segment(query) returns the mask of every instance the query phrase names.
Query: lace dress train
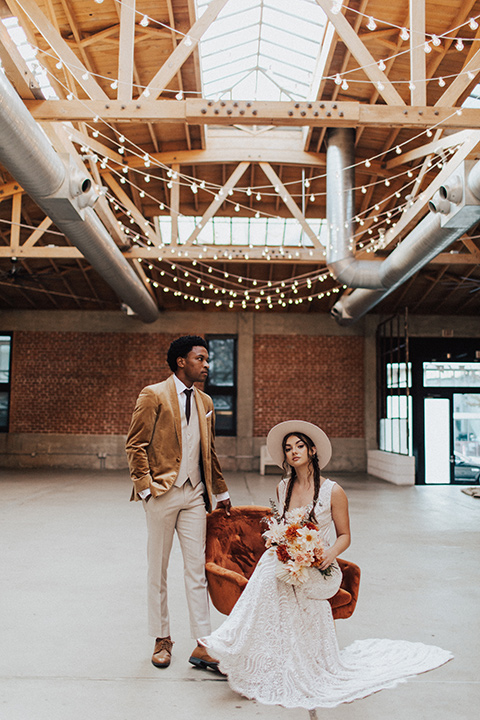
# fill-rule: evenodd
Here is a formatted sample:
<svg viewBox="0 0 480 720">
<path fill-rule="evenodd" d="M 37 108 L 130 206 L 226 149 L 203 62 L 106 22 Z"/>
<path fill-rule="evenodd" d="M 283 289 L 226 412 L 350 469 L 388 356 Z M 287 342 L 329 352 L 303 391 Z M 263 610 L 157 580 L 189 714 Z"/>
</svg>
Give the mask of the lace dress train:
<svg viewBox="0 0 480 720">
<path fill-rule="evenodd" d="M 326 708 L 366 696 L 382 689 L 392 687 L 412 676 L 442 665 L 452 657 L 451 653 L 438 647 L 398 640 L 378 639 L 359 640 L 341 651 L 338 646 L 330 603 L 326 600 L 316 600 L 308 597 L 303 586 L 294 587 L 276 579 L 276 552 L 271 548 L 264 553 L 234 609 L 222 625 L 202 642 L 213 656 L 219 659 L 221 671 L 225 673 L 232 688 L 243 695 L 266 704 L 278 704 L 285 707 Z M 333 481 L 324 480 L 315 511 L 319 527 L 324 530 L 326 540 L 331 524 L 330 499 Z"/>
</svg>

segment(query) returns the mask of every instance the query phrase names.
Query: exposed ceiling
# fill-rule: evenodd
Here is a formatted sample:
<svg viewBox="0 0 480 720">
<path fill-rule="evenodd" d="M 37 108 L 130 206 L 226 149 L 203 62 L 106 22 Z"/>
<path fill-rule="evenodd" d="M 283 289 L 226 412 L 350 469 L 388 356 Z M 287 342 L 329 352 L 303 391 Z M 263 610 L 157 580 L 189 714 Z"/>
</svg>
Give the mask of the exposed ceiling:
<svg viewBox="0 0 480 720">
<path fill-rule="evenodd" d="M 448 3 L 366 0 L 337 0 L 122 0 L 0 0 L 0 59 L 7 76 L 56 149 L 82 161 L 102 192 L 95 206 L 98 215 L 162 309 L 186 309 L 327 312 L 346 290 L 330 275 L 324 259 L 325 215 L 325 131 L 332 126 L 356 127 L 355 244 L 358 258 L 382 260 L 427 212 L 437 174 L 454 165 L 461 150 L 471 159 L 480 158 L 480 115 L 474 95 L 480 72 L 480 0 L 452 0 Z M 0 309 L 118 309 L 118 297 L 9 174 L 0 165 Z M 411 313 L 477 314 L 480 308 L 480 229 L 474 228 L 382 301 L 377 310 L 385 314 L 409 307 Z"/>
</svg>

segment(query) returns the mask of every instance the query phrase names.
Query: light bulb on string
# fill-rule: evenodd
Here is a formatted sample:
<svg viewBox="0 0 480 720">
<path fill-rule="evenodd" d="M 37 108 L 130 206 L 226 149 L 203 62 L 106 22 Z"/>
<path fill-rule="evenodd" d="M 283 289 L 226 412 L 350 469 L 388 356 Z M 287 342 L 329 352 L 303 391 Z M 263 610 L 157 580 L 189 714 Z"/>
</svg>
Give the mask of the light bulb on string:
<svg viewBox="0 0 480 720">
<path fill-rule="evenodd" d="M 114 90 L 118 88 L 118 82 L 116 78 L 110 85 L 111 88 L 114 89 Z"/>
<path fill-rule="evenodd" d="M 455 44 L 455 49 L 460 52 L 463 51 L 464 47 L 464 44 L 461 38 L 459 38 Z"/>
<path fill-rule="evenodd" d="M 376 86 L 377 88 L 380 92 L 384 90 L 385 86 L 384 85 L 381 81 L 377 81 Z"/>
<path fill-rule="evenodd" d="M 337 85 L 341 85 L 342 81 L 341 75 L 337 73 L 334 79 L 335 84 Z"/>
<path fill-rule="evenodd" d="M 367 28 L 371 31 L 372 31 L 376 30 L 377 26 L 373 16 L 370 16 L 367 24 Z"/>
<path fill-rule="evenodd" d="M 310 196 L 310 201 L 313 202 L 315 201 L 315 195 L 312 193 Z"/>
<path fill-rule="evenodd" d="M 426 132 L 426 136 L 428 137 L 432 137 L 433 134 L 431 129 L 427 129 Z"/>
<path fill-rule="evenodd" d="M 400 155 L 402 152 L 401 147 L 397 145 L 395 149 L 396 154 Z"/>
<path fill-rule="evenodd" d="M 180 91 L 175 95 L 175 98 L 179 101 L 183 100 L 183 93 L 184 92 Z"/>
<path fill-rule="evenodd" d="M 63 64 L 61 60 L 60 59 L 56 64 L 56 68 L 60 70 L 61 68 L 62 70 Z"/>
<path fill-rule="evenodd" d="M 405 27 L 403 27 L 400 33 L 400 38 L 404 41 L 408 41 L 410 37 L 408 29 Z"/>
<path fill-rule="evenodd" d="M 256 199 L 259 203 L 261 200 L 261 195 L 259 191 L 256 195 Z"/>
<path fill-rule="evenodd" d="M 82 79 L 86 80 L 90 79 L 88 78 L 90 77 L 88 72 L 86 72 L 82 75 Z"/>
<path fill-rule="evenodd" d="M 143 27 L 147 27 L 149 24 L 149 19 L 147 15 L 144 15 L 141 20 L 139 24 Z"/>
<path fill-rule="evenodd" d="M 144 96 L 148 98 L 150 95 L 150 90 L 147 88 L 146 87 L 143 93 Z"/>
<path fill-rule="evenodd" d="M 432 44 L 437 47 L 441 45 L 441 41 L 439 37 L 437 35 L 433 34 L 431 37 Z"/>
<path fill-rule="evenodd" d="M 371 162 L 368 158 L 365 162 L 365 167 L 369 168 L 371 166 Z"/>
<path fill-rule="evenodd" d="M 250 187 L 248 187 L 246 191 L 246 195 L 249 196 L 253 195 L 252 194 L 252 191 Z"/>
<path fill-rule="evenodd" d="M 67 100 L 71 101 L 75 98 L 74 97 L 73 93 L 69 93 L 67 96 Z"/>
<path fill-rule="evenodd" d="M 416 89 L 416 86 L 413 81 L 411 81 L 408 86 L 411 91 L 412 91 Z"/>
<path fill-rule="evenodd" d="M 479 26 L 477 21 L 472 16 L 469 21 L 469 25 L 470 29 L 474 30 L 478 29 Z"/>
<path fill-rule="evenodd" d="M 445 85 L 446 84 L 444 79 L 442 78 L 444 77 L 440 77 L 438 81 L 438 84 L 440 87 L 444 87 Z"/>
<path fill-rule="evenodd" d="M 427 55 L 428 54 L 432 51 L 432 48 L 429 42 L 427 40 L 424 45 L 424 51 Z"/>
<path fill-rule="evenodd" d="M 346 79 L 343 79 L 342 84 L 341 86 L 343 90 L 347 90 L 349 89 L 349 85 Z"/>
<path fill-rule="evenodd" d="M 386 66 L 384 61 L 382 58 L 378 63 L 378 67 L 382 72 L 386 70 Z"/>
<path fill-rule="evenodd" d="M 198 188 L 196 184 L 194 183 L 193 182 L 190 188 L 193 194 L 197 194 L 198 192 Z"/>
<path fill-rule="evenodd" d="M 469 80 L 473 80 L 475 77 L 474 73 L 472 71 L 468 71 L 467 74 L 467 76 Z"/>
<path fill-rule="evenodd" d="M 240 207 L 238 203 L 237 203 L 234 208 L 235 212 L 239 212 L 240 211 Z"/>
<path fill-rule="evenodd" d="M 190 47 L 192 44 L 192 40 L 190 36 L 186 35 L 184 39 L 184 44 L 188 47 Z"/>
</svg>

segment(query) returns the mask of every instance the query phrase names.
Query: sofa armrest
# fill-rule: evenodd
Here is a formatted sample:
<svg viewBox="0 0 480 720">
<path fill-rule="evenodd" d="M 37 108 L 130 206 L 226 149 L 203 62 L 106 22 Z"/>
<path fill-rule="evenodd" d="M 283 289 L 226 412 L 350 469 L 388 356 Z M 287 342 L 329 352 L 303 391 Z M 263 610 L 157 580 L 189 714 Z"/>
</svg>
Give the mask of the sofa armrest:
<svg viewBox="0 0 480 720">
<path fill-rule="evenodd" d="M 213 604 L 216 609 L 223 614 L 228 615 L 237 601 L 248 581 L 246 577 L 235 571 L 220 566 L 213 562 L 206 562 L 206 573 L 208 584 L 209 593 Z"/>
</svg>

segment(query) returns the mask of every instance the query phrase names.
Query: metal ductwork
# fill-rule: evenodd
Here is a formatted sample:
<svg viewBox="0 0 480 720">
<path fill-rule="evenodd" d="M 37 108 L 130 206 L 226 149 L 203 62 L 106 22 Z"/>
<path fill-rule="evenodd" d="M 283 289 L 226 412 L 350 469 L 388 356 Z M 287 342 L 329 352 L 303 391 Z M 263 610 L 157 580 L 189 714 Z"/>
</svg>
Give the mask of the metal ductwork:
<svg viewBox="0 0 480 720">
<path fill-rule="evenodd" d="M 331 236 L 327 250 L 327 266 L 336 279 L 350 287 L 357 288 L 351 294 L 340 299 L 332 308 L 331 313 L 340 325 L 351 325 L 402 284 L 438 254 L 446 249 L 480 219 L 480 165 L 464 162 L 447 183 L 441 187 L 429 203 L 430 212 L 405 238 L 383 262 L 357 261 L 354 256 L 352 243 L 354 207 L 353 200 L 354 135 L 353 130 L 338 128 L 327 131 L 327 220 Z"/>
<path fill-rule="evenodd" d="M 70 158 L 64 159 L 55 152 L 46 135 L 30 114 L 4 74 L 0 70 L 0 162 L 65 235 L 79 250 L 116 293 L 121 301 L 127 305 L 145 322 L 154 322 L 159 316 L 158 307 L 140 279 L 128 263 L 91 206 L 98 197 L 88 173 L 81 173 Z"/>
</svg>

